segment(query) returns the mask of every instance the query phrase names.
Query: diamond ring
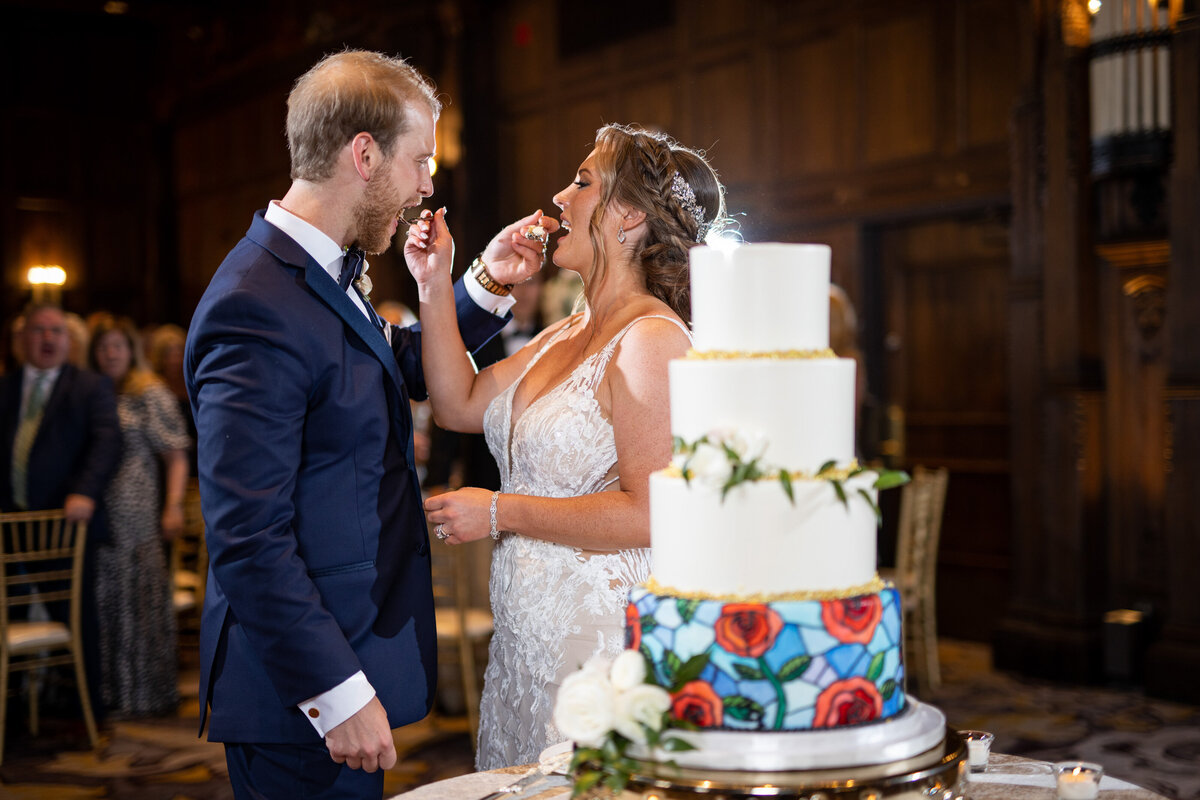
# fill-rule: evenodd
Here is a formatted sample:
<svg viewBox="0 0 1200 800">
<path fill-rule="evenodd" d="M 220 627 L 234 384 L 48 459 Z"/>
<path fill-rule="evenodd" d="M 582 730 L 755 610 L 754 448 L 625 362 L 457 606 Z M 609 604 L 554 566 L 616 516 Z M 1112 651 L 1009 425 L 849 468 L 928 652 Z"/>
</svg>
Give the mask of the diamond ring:
<svg viewBox="0 0 1200 800">
<path fill-rule="evenodd" d="M 439 523 L 435 528 L 435 536 L 440 540 L 444 540 L 450 535 L 445 531 L 443 523 Z"/>
</svg>

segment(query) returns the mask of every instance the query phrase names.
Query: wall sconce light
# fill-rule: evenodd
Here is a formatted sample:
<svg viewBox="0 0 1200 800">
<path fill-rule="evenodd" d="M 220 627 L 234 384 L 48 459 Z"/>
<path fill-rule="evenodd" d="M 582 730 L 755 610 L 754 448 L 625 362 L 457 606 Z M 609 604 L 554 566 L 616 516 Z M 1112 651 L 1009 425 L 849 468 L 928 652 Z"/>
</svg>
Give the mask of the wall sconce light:
<svg viewBox="0 0 1200 800">
<path fill-rule="evenodd" d="M 32 298 L 35 303 L 59 303 L 61 296 L 61 287 L 66 283 L 66 271 L 59 265 L 35 265 L 28 270 L 27 279 L 32 291 Z"/>
</svg>

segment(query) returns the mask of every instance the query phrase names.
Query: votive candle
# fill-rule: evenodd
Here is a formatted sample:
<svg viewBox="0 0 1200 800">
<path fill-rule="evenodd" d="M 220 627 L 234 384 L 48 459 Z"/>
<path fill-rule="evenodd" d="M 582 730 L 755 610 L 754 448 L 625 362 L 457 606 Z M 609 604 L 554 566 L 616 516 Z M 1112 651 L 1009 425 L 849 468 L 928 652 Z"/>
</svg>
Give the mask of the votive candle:
<svg viewBox="0 0 1200 800">
<path fill-rule="evenodd" d="M 1079 762 L 1063 762 L 1056 765 L 1057 776 L 1056 787 L 1058 800 L 1095 800 L 1099 793 L 1099 784 L 1103 769 L 1098 765 Z"/>
</svg>

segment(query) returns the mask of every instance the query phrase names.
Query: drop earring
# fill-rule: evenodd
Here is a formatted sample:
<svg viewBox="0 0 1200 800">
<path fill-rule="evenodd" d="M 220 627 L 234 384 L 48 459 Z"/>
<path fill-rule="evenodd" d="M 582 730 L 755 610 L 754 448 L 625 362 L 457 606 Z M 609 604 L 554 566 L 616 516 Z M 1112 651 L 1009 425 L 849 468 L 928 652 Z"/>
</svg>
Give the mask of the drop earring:
<svg viewBox="0 0 1200 800">
<path fill-rule="evenodd" d="M 623 226 L 618 226 L 617 241 L 622 244 L 626 241 L 626 235 L 624 231 Z"/>
</svg>

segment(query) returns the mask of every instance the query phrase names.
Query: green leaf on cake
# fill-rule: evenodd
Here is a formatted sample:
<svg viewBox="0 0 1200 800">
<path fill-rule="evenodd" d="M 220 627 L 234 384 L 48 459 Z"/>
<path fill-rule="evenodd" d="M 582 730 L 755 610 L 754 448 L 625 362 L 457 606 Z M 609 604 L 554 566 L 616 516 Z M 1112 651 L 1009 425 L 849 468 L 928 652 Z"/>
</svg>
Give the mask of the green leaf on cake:
<svg viewBox="0 0 1200 800">
<path fill-rule="evenodd" d="M 829 460 L 822 464 L 817 471 L 818 478 L 826 472 L 835 468 L 836 466 L 836 460 Z"/>
<path fill-rule="evenodd" d="M 805 655 L 801 655 L 793 658 L 786 662 L 779 671 L 778 678 L 781 683 L 797 679 L 803 675 L 809 667 L 812 661 L 811 656 Z"/>
<path fill-rule="evenodd" d="M 874 499 L 867 490 L 863 488 L 858 488 L 858 494 L 863 497 L 873 511 L 877 521 L 877 525 L 882 525 L 882 515 L 880 510 Z"/>
<path fill-rule="evenodd" d="M 676 691 L 686 684 L 698 679 L 708 664 L 710 659 L 708 652 L 703 652 L 692 657 L 685 663 L 679 666 L 674 672 L 674 678 L 671 682 L 672 691 Z M 676 656 L 676 664 L 680 660 Z"/>
<path fill-rule="evenodd" d="M 640 619 L 640 624 L 643 635 L 649 633 L 655 629 L 659 624 L 656 619 L 652 614 L 642 615 Z"/>
<path fill-rule="evenodd" d="M 765 714 L 763 706 L 752 699 L 740 695 L 725 698 L 723 704 L 725 714 L 741 721 L 759 722 Z"/>
<path fill-rule="evenodd" d="M 676 600 L 677 610 L 681 619 L 685 624 L 691 622 L 700 606 L 700 600 L 680 598 Z"/>
<path fill-rule="evenodd" d="M 879 472 L 873 488 L 884 490 L 901 486 L 907 483 L 911 480 L 910 476 L 905 472 L 901 470 L 883 470 Z"/>
<path fill-rule="evenodd" d="M 844 506 L 848 509 L 848 498 L 841 482 L 837 480 L 829 480 L 830 483 L 834 489 L 838 498 Z"/>
<path fill-rule="evenodd" d="M 673 650 L 666 650 L 663 661 L 664 675 L 668 684 L 674 687 L 680 685 L 677 676 L 683 664 Z"/>
<path fill-rule="evenodd" d="M 649 648 L 645 642 L 642 642 L 639 647 L 639 652 L 647 662 L 648 667 L 647 672 L 649 675 L 652 670 L 653 664 L 653 657 Z"/>
<path fill-rule="evenodd" d="M 882 651 L 873 657 L 866 674 L 867 679 L 872 682 L 876 681 L 882 673 L 885 655 Z"/>
<path fill-rule="evenodd" d="M 896 682 L 892 679 L 888 679 L 882 686 L 880 692 L 884 700 L 890 700 L 896 689 Z"/>
<path fill-rule="evenodd" d="M 763 680 L 766 676 L 762 671 L 754 667 L 739 663 L 735 663 L 733 666 L 739 677 L 744 680 Z"/>
<path fill-rule="evenodd" d="M 779 479 L 784 491 L 792 505 L 794 505 L 795 501 L 790 475 L 787 470 L 779 470 Z"/>
</svg>

